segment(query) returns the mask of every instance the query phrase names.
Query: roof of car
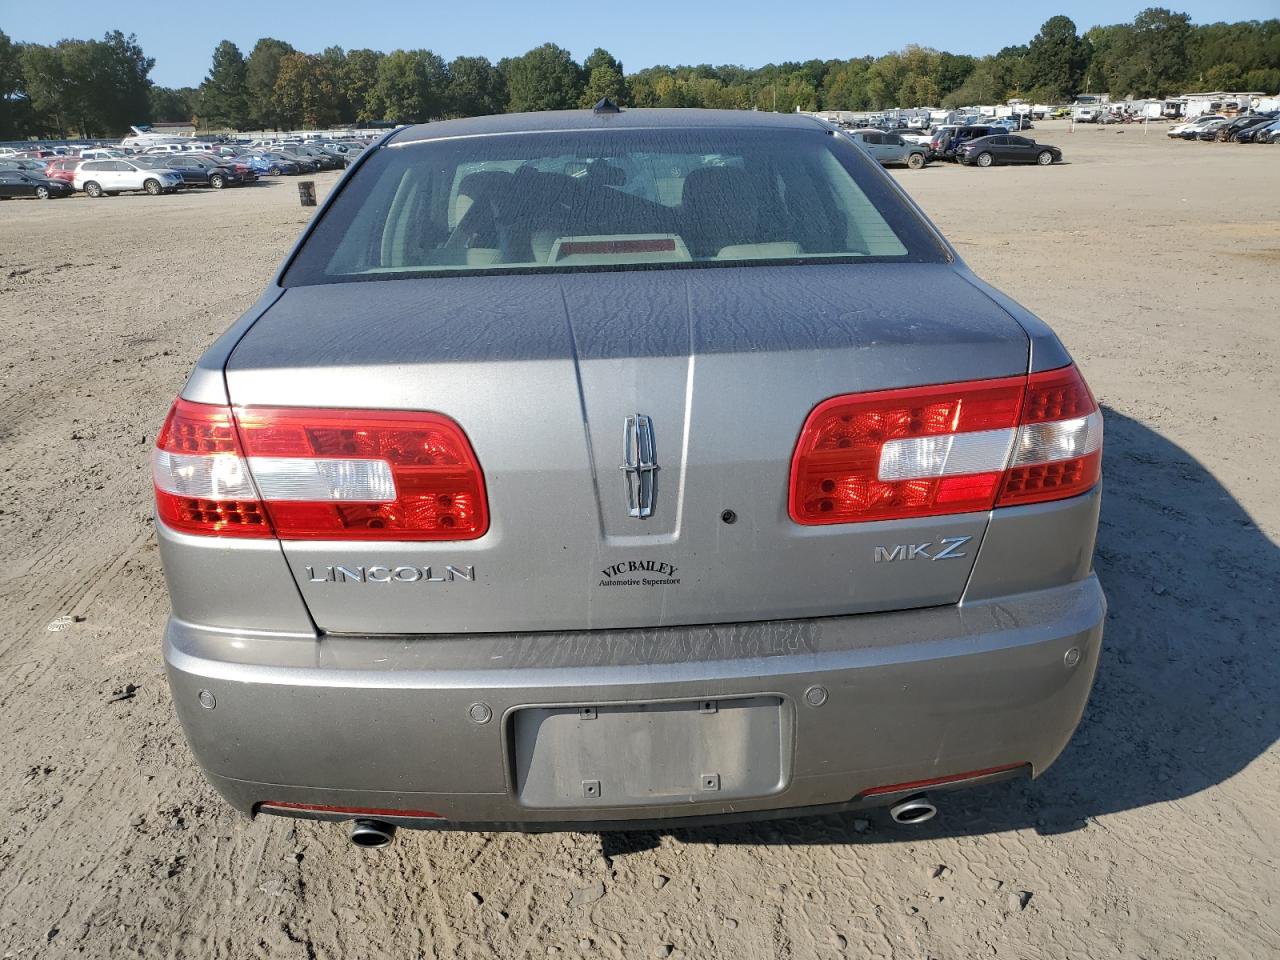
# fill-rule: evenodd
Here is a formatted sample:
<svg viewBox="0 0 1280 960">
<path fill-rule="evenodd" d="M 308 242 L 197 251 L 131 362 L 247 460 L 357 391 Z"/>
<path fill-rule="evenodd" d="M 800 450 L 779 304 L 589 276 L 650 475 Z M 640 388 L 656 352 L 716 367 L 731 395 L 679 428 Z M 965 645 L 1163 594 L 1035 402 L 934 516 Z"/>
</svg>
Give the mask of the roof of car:
<svg viewBox="0 0 1280 960">
<path fill-rule="evenodd" d="M 518 133 L 563 132 L 609 128 L 700 128 L 741 128 L 806 130 L 825 129 L 825 124 L 806 115 L 734 110 L 636 108 L 624 109 L 617 113 L 596 113 L 591 109 L 505 114 L 450 120 L 414 125 L 395 133 L 388 143 L 399 144 L 448 138 Z"/>
</svg>

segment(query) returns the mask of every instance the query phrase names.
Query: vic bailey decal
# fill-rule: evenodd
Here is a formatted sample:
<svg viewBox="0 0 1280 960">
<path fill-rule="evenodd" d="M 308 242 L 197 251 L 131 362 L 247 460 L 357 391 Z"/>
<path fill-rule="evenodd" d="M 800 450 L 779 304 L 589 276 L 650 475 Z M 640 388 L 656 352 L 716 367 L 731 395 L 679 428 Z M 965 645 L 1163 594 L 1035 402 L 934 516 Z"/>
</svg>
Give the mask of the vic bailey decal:
<svg viewBox="0 0 1280 960">
<path fill-rule="evenodd" d="M 681 581 L 676 575 L 678 568 L 670 563 L 649 560 L 616 562 L 602 570 L 603 577 L 598 586 L 659 586 L 678 585 Z"/>
</svg>

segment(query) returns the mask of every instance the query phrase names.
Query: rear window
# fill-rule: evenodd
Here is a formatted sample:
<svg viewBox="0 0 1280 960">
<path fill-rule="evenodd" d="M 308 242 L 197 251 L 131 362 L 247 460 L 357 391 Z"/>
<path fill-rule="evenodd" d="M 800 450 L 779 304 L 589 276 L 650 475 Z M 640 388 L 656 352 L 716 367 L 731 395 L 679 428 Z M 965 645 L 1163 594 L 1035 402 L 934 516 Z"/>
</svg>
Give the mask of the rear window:
<svg viewBox="0 0 1280 960">
<path fill-rule="evenodd" d="M 848 141 L 815 128 L 814 133 L 741 130 L 634 129 L 465 137 L 394 144 L 373 153 L 327 209 L 285 273 L 285 286 L 422 275 L 691 267 L 797 261 L 942 261 L 946 255 L 929 230 L 873 163 Z"/>
</svg>

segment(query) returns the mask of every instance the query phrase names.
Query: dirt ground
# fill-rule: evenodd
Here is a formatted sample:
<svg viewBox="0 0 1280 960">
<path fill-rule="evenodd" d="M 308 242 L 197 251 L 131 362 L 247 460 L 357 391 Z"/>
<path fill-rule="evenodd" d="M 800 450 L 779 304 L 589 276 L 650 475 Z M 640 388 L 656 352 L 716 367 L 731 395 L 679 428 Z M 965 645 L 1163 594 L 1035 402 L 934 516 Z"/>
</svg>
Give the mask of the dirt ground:
<svg viewBox="0 0 1280 960">
<path fill-rule="evenodd" d="M 1054 324 L 1078 360 L 1107 411 L 1106 490 L 1096 564 L 1112 605 L 1097 686 L 1082 726 L 1060 761 L 1039 780 L 947 796 L 938 819 L 908 831 L 877 814 L 657 835 L 403 833 L 390 849 L 362 853 L 333 825 L 238 817 L 200 779 L 182 738 L 162 675 L 159 639 L 168 604 L 151 528 L 148 451 L 166 409 L 198 352 L 254 300 L 306 216 L 289 181 L 218 193 L 0 203 L 0 813 L 0 957 L 358 958 L 363 957 L 1004 958 L 1256 958 L 1280 956 L 1280 671 L 1277 666 L 1280 505 L 1280 147 L 1167 142 L 1162 129 L 1044 127 L 1034 134 L 1064 147 L 1069 163 L 1051 168 L 962 169 L 943 165 L 896 174 L 978 271 Z"/>
</svg>

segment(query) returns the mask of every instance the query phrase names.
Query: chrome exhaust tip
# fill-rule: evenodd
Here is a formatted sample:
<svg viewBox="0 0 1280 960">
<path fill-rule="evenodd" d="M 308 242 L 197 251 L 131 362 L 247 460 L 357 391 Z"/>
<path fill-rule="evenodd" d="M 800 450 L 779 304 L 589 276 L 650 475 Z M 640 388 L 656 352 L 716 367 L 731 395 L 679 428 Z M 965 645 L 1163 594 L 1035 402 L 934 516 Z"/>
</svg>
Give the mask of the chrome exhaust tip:
<svg viewBox="0 0 1280 960">
<path fill-rule="evenodd" d="M 390 844 L 394 837 L 395 829 L 393 825 L 381 821 L 366 819 L 357 819 L 352 824 L 350 832 L 350 841 L 355 845 L 363 848 L 372 849 L 384 847 Z"/>
<path fill-rule="evenodd" d="M 890 815 L 894 822 L 901 825 L 917 825 L 932 819 L 937 813 L 937 809 L 925 794 L 917 794 L 900 801 L 889 808 Z"/>
</svg>

